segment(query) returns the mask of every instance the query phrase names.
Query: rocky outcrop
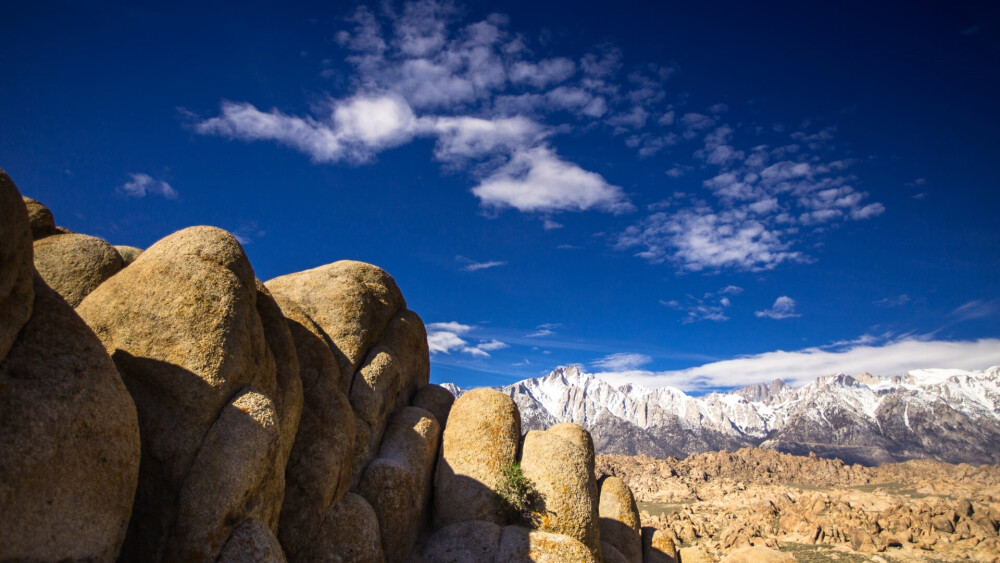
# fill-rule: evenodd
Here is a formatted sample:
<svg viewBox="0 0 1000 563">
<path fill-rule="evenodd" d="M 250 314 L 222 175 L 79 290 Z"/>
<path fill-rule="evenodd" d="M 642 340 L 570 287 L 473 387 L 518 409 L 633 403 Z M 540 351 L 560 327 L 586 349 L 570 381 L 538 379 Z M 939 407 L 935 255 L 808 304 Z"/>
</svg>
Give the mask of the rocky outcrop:
<svg viewBox="0 0 1000 563">
<path fill-rule="evenodd" d="M 423 408 L 433 414 L 442 428 L 445 427 L 452 406 L 455 400 L 455 396 L 444 387 L 434 384 L 428 384 L 418 390 L 412 401 L 412 406 Z"/>
<path fill-rule="evenodd" d="M 135 409 L 114 365 L 96 336 L 70 307 L 32 271 L 31 233 L 23 200 L 6 174 L 0 169 L 0 380 L 0 516 L 0 560 L 81 560 L 112 561 L 117 557 L 129 520 L 139 466 L 139 435 Z"/>
<path fill-rule="evenodd" d="M 320 532 L 323 523 L 331 509 L 344 497 L 351 485 L 351 466 L 355 436 L 355 418 L 350 403 L 344 394 L 339 365 L 332 353 L 327 335 L 293 302 L 278 295 L 276 299 L 283 313 L 295 346 L 303 392 L 303 406 L 298 429 L 286 469 L 286 490 L 279 523 L 279 537 L 289 557 L 295 560 Z"/>
<path fill-rule="evenodd" d="M 31 316 L 34 301 L 33 256 L 31 232 L 27 213 L 18 190 L 4 170 L 0 169 L 0 358 L 6 357 L 18 333 Z"/>
<path fill-rule="evenodd" d="M 600 560 L 601 554 L 597 488 L 594 472 L 593 458 L 581 441 L 572 437 L 581 435 L 576 432 L 571 433 L 565 429 L 560 431 L 531 431 L 525 436 L 521 463 L 524 477 L 532 483 L 542 499 L 544 508 L 537 511 L 536 519 L 540 530 L 566 535 L 576 539 L 586 545 L 595 559 Z M 572 439 L 564 438 L 569 433 Z"/>
<path fill-rule="evenodd" d="M 50 287 L 57 291 L 74 308 L 90 293 L 105 281 L 123 268 L 124 264 L 120 256 L 113 246 L 101 239 L 81 234 L 63 234 L 43 238 L 34 242 L 34 263 L 38 272 Z"/>
<path fill-rule="evenodd" d="M 602 480 L 600 488 L 599 514 L 600 518 L 600 536 L 603 542 L 611 544 L 631 563 L 643 563 L 642 551 L 641 526 L 639 513 L 631 491 L 621 479 L 610 475 Z"/>
<path fill-rule="evenodd" d="M 675 543 L 671 534 L 651 526 L 643 526 L 642 531 L 643 562 L 648 563 L 677 563 L 676 556 L 676 548 Z"/>
<path fill-rule="evenodd" d="M 501 525 L 506 523 L 506 510 L 494 490 L 502 478 L 503 469 L 516 463 L 520 436 L 519 414 L 516 407 L 509 397 L 493 389 L 482 388 L 470 391 L 457 400 L 452 407 L 443 434 L 440 459 L 437 465 L 434 483 L 434 527 L 439 528 L 467 520 L 483 520 Z"/>
<path fill-rule="evenodd" d="M 427 384 L 429 376 L 429 363 L 424 325 L 416 314 L 406 309 L 406 303 L 395 282 L 386 272 L 372 265 L 350 261 L 341 261 L 314 269 L 271 279 L 266 285 L 279 299 L 296 303 L 303 313 L 324 332 L 340 371 L 343 391 L 348 396 L 355 414 L 355 439 L 352 465 L 352 483 L 357 485 L 365 468 L 376 455 L 386 425 L 391 416 L 408 404 L 418 389 Z"/>
<path fill-rule="evenodd" d="M 357 563 L 383 563 L 385 559 L 381 544 L 380 531 L 376 514 L 367 501 L 357 494 L 348 493 L 330 510 L 322 524 L 320 531 L 314 539 L 302 552 L 298 560 L 314 562 L 339 561 Z"/>
<path fill-rule="evenodd" d="M 436 532 L 428 541 L 421 554 L 424 563 L 477 563 L 488 561 L 499 563 L 517 563 L 528 561 L 539 563 L 561 563 L 566 562 L 595 563 L 601 559 L 595 559 L 587 547 L 572 537 L 529 529 L 515 525 L 501 526 L 495 523 L 481 520 L 467 520 L 448 525 Z"/>
<path fill-rule="evenodd" d="M 403 561 L 416 545 L 418 536 L 427 524 L 433 466 L 437 452 L 441 431 L 436 419 L 429 411 L 416 407 L 406 407 L 395 416 L 387 429 L 377 457 L 366 469 L 358 490 L 369 502 L 376 513 L 380 529 L 387 532 L 382 534 L 382 547 L 388 561 Z"/>
<path fill-rule="evenodd" d="M 123 559 L 216 558 L 233 531 L 242 523 L 256 520 L 275 532 L 284 490 L 284 469 L 299 416 L 301 385 L 295 365 L 276 366 L 275 355 L 287 359 L 294 353 L 287 327 L 275 322 L 276 305 L 258 287 L 244 250 L 232 235 L 211 227 L 192 227 L 166 237 L 145 251 L 132 265 L 97 288 L 77 308 L 111 354 L 137 406 L 142 440 L 142 462 L 133 515 L 123 554 Z"/>
<path fill-rule="evenodd" d="M 29 197 L 24 196 L 23 199 L 24 205 L 27 210 L 31 231 L 32 240 L 38 240 L 57 233 L 53 214 L 45 205 Z"/>
</svg>

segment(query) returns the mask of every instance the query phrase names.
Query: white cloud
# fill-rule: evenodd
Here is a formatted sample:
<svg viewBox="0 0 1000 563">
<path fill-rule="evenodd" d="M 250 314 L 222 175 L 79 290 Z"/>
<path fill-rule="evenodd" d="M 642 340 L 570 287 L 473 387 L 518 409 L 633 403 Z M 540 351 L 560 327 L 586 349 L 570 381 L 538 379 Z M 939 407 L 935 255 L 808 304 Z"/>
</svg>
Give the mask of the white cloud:
<svg viewBox="0 0 1000 563">
<path fill-rule="evenodd" d="M 460 256 L 456 256 L 456 261 L 462 265 L 461 270 L 468 272 L 473 272 L 481 270 L 493 268 L 506 265 L 507 261 L 489 261 L 479 262 Z"/>
<path fill-rule="evenodd" d="M 148 174 L 140 173 L 130 173 L 131 180 L 119 187 L 119 191 L 130 197 L 142 198 L 148 195 L 159 195 L 169 199 L 174 199 L 178 197 L 178 193 L 170 184 L 165 181 L 155 179 Z"/>
<path fill-rule="evenodd" d="M 516 149 L 537 144 L 547 133 L 544 127 L 529 119 L 522 117 L 487 119 L 464 116 L 462 117 L 444 117 L 431 120 L 429 126 L 437 133 L 438 137 L 435 153 L 440 160 L 448 161 L 458 158 L 473 158 L 485 156 L 501 151 L 508 153 Z"/>
<path fill-rule="evenodd" d="M 249 103 L 222 102 L 220 115 L 197 123 L 194 127 L 198 133 L 224 136 L 245 141 L 273 141 L 289 146 L 307 154 L 316 162 L 337 162 L 343 160 L 363 162 L 371 159 L 376 152 L 408 142 L 417 132 L 417 121 L 412 111 L 405 101 L 395 96 L 383 96 L 371 97 L 358 96 L 345 100 L 332 102 L 329 114 L 324 118 L 290 116 L 276 109 L 264 113 Z"/>
<path fill-rule="evenodd" d="M 618 213 L 629 211 L 632 207 L 620 187 L 609 184 L 603 177 L 559 158 L 551 148 L 541 146 L 515 152 L 510 161 L 488 176 L 472 190 L 485 207 L 500 209 L 511 207 L 523 212 L 539 212 L 578 211 L 597 209 Z"/>
<path fill-rule="evenodd" d="M 515 83 L 526 83 L 537 88 L 541 88 L 562 82 L 570 78 L 576 72 L 576 65 L 572 60 L 562 57 L 558 57 L 550 59 L 544 59 L 536 63 L 524 61 L 519 61 L 512 66 L 510 72 L 511 81 Z"/>
<path fill-rule="evenodd" d="M 507 348 L 507 344 L 496 339 L 480 341 L 478 345 L 471 345 L 460 336 L 475 331 L 476 327 L 452 321 L 450 322 L 439 322 L 426 325 L 428 347 L 430 354 L 449 354 L 453 352 L 457 352 L 480 358 L 492 357 L 489 352 Z"/>
<path fill-rule="evenodd" d="M 778 320 L 802 316 L 795 312 L 796 303 L 793 299 L 787 296 L 780 296 L 775 301 L 773 305 L 770 309 L 755 312 L 755 315 L 760 318 L 769 318 Z"/>
<path fill-rule="evenodd" d="M 876 306 L 885 307 L 897 307 L 902 306 L 910 302 L 911 298 L 906 294 L 902 294 L 900 295 L 883 298 L 873 302 Z"/>
<path fill-rule="evenodd" d="M 697 271 L 730 267 L 737 269 L 755 271 L 771 269 L 784 262 L 802 260 L 801 252 L 789 250 L 790 244 L 782 239 L 781 232 L 736 210 L 716 213 L 709 207 L 683 208 L 671 214 L 662 212 L 656 213 L 620 234 L 614 244 L 618 248 L 644 247 L 636 255 L 655 263 L 672 260 L 686 270 Z"/>
<path fill-rule="evenodd" d="M 592 365 L 598 367 L 616 371 L 634 369 L 651 362 L 652 358 L 648 355 L 633 353 L 615 353 L 594 361 Z"/>
<path fill-rule="evenodd" d="M 817 348 L 808 348 L 791 352 L 777 351 L 711 363 L 683 370 L 658 372 L 639 370 L 602 373 L 596 374 L 615 385 L 630 383 L 652 387 L 675 386 L 688 391 L 697 391 L 713 388 L 733 388 L 780 379 L 794 386 L 804 385 L 821 376 L 842 373 L 855 375 L 865 371 L 884 376 L 901 375 L 910 370 L 931 368 L 982 369 L 1000 364 L 1000 339 L 982 339 L 974 341 L 930 341 L 908 338 L 879 346 L 855 345 L 834 351 Z"/>
<path fill-rule="evenodd" d="M 689 294 L 685 296 L 683 303 L 675 299 L 668 301 L 661 300 L 661 304 L 685 313 L 685 315 L 680 321 L 685 324 L 702 321 L 711 321 L 720 322 L 730 320 L 725 311 L 733 304 L 727 295 L 738 295 L 743 289 L 736 286 L 727 286 L 717 292 L 707 292 L 701 298 Z"/>
</svg>

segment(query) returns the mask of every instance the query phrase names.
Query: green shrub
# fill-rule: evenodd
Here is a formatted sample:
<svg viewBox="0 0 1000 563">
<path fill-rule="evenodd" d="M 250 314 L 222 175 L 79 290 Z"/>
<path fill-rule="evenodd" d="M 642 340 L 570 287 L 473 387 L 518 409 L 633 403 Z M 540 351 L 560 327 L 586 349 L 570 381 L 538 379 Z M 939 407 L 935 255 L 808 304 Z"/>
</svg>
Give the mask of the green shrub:
<svg viewBox="0 0 1000 563">
<path fill-rule="evenodd" d="M 502 477 L 495 490 L 506 512 L 507 521 L 531 527 L 537 527 L 536 514 L 545 510 L 541 497 L 534 487 L 532 482 L 525 477 L 519 463 L 516 462 L 502 468 Z"/>
</svg>

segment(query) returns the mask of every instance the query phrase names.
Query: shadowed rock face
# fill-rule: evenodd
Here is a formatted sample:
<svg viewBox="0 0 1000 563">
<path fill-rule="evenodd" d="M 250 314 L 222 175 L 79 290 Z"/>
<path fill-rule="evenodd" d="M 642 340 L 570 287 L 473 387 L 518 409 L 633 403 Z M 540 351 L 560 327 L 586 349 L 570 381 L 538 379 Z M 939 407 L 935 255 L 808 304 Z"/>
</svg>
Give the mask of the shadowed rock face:
<svg viewBox="0 0 1000 563">
<path fill-rule="evenodd" d="M 314 562 L 338 561 L 364 563 L 384 563 L 386 559 L 382 549 L 377 517 L 373 509 L 363 497 L 353 493 L 348 493 L 331 510 L 322 524 L 322 528 L 315 540 L 303 550 L 298 560 Z"/>
<path fill-rule="evenodd" d="M 162 558 L 215 559 L 235 528 L 245 521 L 257 520 L 274 533 L 284 492 L 284 469 L 298 423 L 302 397 L 293 343 L 285 322 L 279 322 L 277 305 L 259 289 L 243 249 L 229 233 L 210 227 L 192 227 L 166 237 L 145 251 L 135 262 L 92 292 L 77 308 L 112 355 L 138 408 L 143 450 L 138 491 L 123 558 L 153 560 Z M 275 364 L 275 356 L 283 359 L 281 367 Z"/>
<path fill-rule="evenodd" d="M 441 430 L 434 416 L 429 412 L 417 407 L 406 407 L 395 416 L 389 425 L 382 442 L 378 456 L 366 469 L 358 490 L 371 504 L 377 515 L 380 529 L 386 532 L 382 534 L 383 549 L 388 561 L 403 561 L 415 546 L 419 535 L 427 523 L 433 467 L 438 448 Z"/>
<path fill-rule="evenodd" d="M 53 214 L 45 205 L 29 197 L 23 197 L 23 201 L 28 213 L 28 217 L 30 222 L 31 233 L 33 240 L 38 240 L 57 233 Z"/>
<path fill-rule="evenodd" d="M 457 400 L 451 409 L 443 435 L 440 460 L 437 466 L 434 484 L 434 527 L 438 528 L 467 520 L 483 520 L 501 524 L 506 523 L 505 510 L 495 492 L 496 487 L 502 478 L 502 470 L 516 462 L 520 435 L 520 420 L 516 406 L 509 397 L 493 389 L 482 388 L 470 391 Z"/>
<path fill-rule="evenodd" d="M 33 313 L 0 366 L 0 515 L 0 560 L 115 560 L 125 536 L 139 472 L 139 432 L 135 408 L 115 368 L 99 340 L 72 309 L 40 279 L 36 277 Z"/>
<path fill-rule="evenodd" d="M 34 299 L 33 264 L 33 250 L 27 212 L 22 202 L 21 196 L 13 182 L 4 171 L 0 168 L 0 358 L 5 358 L 20 330 L 31 316 Z"/>
<path fill-rule="evenodd" d="M 468 520 L 449 525 L 436 532 L 428 541 L 421 554 L 422 560 L 427 563 L 477 563 L 485 561 L 500 563 L 519 563 L 527 561 L 538 563 L 562 563 L 566 562 L 593 563 L 601 559 L 595 559 L 588 548 L 572 537 L 512 525 L 503 527 L 492 522 L 477 520 Z"/>
<path fill-rule="evenodd" d="M 28 216 L 21 196 L 9 177 L 0 169 L 0 516 L 0 560 L 115 560 L 121 546 L 131 511 L 138 471 L 139 439 L 135 408 L 115 368 L 99 340 L 74 311 L 38 275 L 33 276 L 32 247 Z"/>
</svg>

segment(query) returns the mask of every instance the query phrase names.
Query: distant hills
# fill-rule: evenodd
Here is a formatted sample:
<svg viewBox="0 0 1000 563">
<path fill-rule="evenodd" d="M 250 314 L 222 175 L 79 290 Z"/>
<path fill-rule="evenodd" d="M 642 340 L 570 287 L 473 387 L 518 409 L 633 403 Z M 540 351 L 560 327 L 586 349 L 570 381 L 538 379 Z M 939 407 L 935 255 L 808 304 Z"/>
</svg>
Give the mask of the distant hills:
<svg viewBox="0 0 1000 563">
<path fill-rule="evenodd" d="M 756 446 L 802 455 L 809 454 L 869 465 L 927 457 L 952 463 L 1000 464 L 1000 366 L 978 371 L 947 369 L 914 370 L 902 376 L 884 377 L 863 373 L 856 376 L 840 374 L 821 377 L 798 389 L 777 380 L 732 391 L 693 397 L 674 387 L 652 389 L 633 385 L 615 387 L 576 366 L 560 367 L 544 377 L 524 380 L 498 389 L 512 397 L 521 411 L 522 431 L 541 429 L 562 422 L 576 422 L 591 431 L 598 453 L 682 457 L 696 453 Z M 458 396 L 464 391 L 451 384 L 443 385 Z"/>
</svg>

